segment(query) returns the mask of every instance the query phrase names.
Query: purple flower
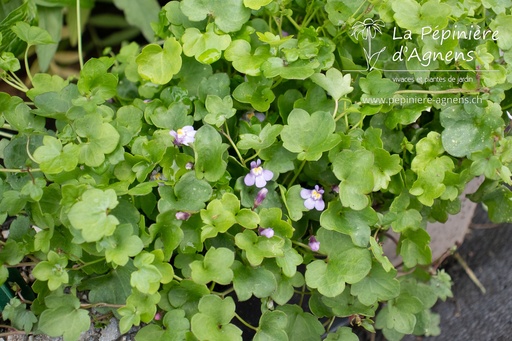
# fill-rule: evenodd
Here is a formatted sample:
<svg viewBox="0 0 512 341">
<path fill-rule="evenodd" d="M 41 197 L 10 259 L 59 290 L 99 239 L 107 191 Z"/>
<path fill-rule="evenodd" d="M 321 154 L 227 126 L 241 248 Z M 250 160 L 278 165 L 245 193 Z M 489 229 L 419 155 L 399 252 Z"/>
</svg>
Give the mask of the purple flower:
<svg viewBox="0 0 512 341">
<path fill-rule="evenodd" d="M 188 170 L 192 170 L 194 167 L 194 163 L 190 162 L 187 162 L 185 166 L 186 169 Z"/>
<path fill-rule="evenodd" d="M 261 236 L 264 236 L 268 238 L 272 238 L 274 235 L 274 230 L 271 228 L 260 228 L 262 227 L 258 228 L 258 231 Z"/>
<path fill-rule="evenodd" d="M 300 193 L 301 197 L 305 199 L 304 204 L 305 207 L 310 210 L 314 208 L 319 211 L 321 211 L 325 208 L 325 204 L 322 198 L 322 196 L 324 192 L 324 190 L 317 185 L 314 186 L 316 187 L 312 190 L 306 189 L 302 189 Z"/>
<path fill-rule="evenodd" d="M 318 251 L 320 247 L 320 242 L 314 237 L 316 236 L 310 236 L 308 245 L 312 251 L 316 252 Z"/>
<path fill-rule="evenodd" d="M 162 314 L 159 312 L 157 312 L 154 317 L 154 320 L 158 321 L 162 319 Z"/>
<path fill-rule="evenodd" d="M 188 220 L 190 218 L 191 214 L 187 212 L 184 212 L 180 211 L 176 213 L 175 216 L 177 220 Z"/>
<path fill-rule="evenodd" d="M 150 180 L 159 182 L 159 186 L 163 186 L 165 181 L 169 180 L 160 172 L 160 168 L 158 166 L 157 168 L 153 170 L 150 176 Z"/>
<path fill-rule="evenodd" d="M 254 201 L 254 208 L 257 208 L 263 201 L 266 197 L 269 189 L 263 188 L 257 193 L 257 195 Z"/>
<path fill-rule="evenodd" d="M 174 144 L 179 147 L 179 146 L 186 145 L 184 146 L 189 146 L 189 144 L 194 142 L 196 132 L 192 126 L 184 126 L 183 128 L 179 129 L 176 131 L 172 130 L 170 131 L 170 135 L 174 137 Z"/>
<path fill-rule="evenodd" d="M 262 188 L 266 185 L 267 181 L 271 180 L 273 176 L 273 172 L 266 170 L 261 167 L 261 160 L 259 159 L 256 161 L 251 161 L 251 168 L 250 173 L 246 175 L 244 179 L 244 183 L 248 186 L 256 185 L 257 188 Z"/>
</svg>

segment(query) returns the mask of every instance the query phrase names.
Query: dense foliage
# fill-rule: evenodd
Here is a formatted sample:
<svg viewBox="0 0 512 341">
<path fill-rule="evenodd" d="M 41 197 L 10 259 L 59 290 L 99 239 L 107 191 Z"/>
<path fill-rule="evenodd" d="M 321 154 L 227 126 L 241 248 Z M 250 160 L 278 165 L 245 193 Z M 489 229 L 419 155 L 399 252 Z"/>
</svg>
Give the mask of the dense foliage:
<svg viewBox="0 0 512 341">
<path fill-rule="evenodd" d="M 511 221 L 512 193 L 503 183 L 511 184 L 512 140 L 508 134 L 512 46 L 511 1 L 439 0 L 344 1 L 340 0 L 188 0 L 167 2 L 149 27 L 136 13 L 159 13 L 141 8 L 137 1 L 115 1 L 129 21 L 155 42 L 142 46 L 134 42 L 124 44 L 118 53 L 86 61 L 77 80 L 44 73 L 30 74 L 27 50 L 36 45 L 38 57 L 48 64 L 54 50 L 43 48 L 57 39 L 44 11 L 74 13 L 69 1 L 27 1 L 3 18 L 0 66 L 3 80 L 25 93 L 25 98 L 0 93 L 2 136 L 0 151 L 3 162 L 0 179 L 0 218 L 10 232 L 0 251 L 0 282 L 7 281 L 9 267 L 32 265 L 34 302 L 17 295 L 4 309 L 3 318 L 26 333 L 43 333 L 72 341 L 90 327 L 91 317 L 110 312 L 120 319 L 121 333 L 142 324 L 135 340 L 242 340 L 253 336 L 257 340 L 358 340 L 350 328 L 329 329 L 337 317 L 348 317 L 353 325 L 372 331 L 380 328 L 389 340 L 399 340 L 406 334 L 439 335 L 439 317 L 429 310 L 437 300 L 451 296 L 449 275 L 431 266 L 430 237 L 425 228 L 428 221 L 443 221 L 460 209 L 459 196 L 470 179 L 483 175 L 486 179 L 472 199 L 485 203 L 494 221 Z M 396 251 L 403 261 L 393 266 L 381 246 L 391 230 L 398 235 Z M 28 88 L 19 80 L 20 60 L 24 61 L 31 82 Z M 252 326 L 241 317 L 246 308 L 260 321 Z M 254 299 L 261 303 L 261 309 L 254 309 Z"/>
</svg>

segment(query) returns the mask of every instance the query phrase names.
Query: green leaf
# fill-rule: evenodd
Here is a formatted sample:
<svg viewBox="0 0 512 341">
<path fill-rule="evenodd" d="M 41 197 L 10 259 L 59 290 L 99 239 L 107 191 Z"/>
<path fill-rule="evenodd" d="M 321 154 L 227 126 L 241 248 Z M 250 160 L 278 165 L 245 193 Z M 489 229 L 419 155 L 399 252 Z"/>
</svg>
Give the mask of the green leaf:
<svg viewBox="0 0 512 341">
<path fill-rule="evenodd" d="M 47 309 L 43 311 L 39 318 L 38 328 L 46 335 L 53 337 L 63 336 L 64 341 L 74 341 L 79 339 L 81 333 L 89 330 L 91 321 L 90 320 L 88 310 L 80 309 L 80 302 L 77 297 L 70 295 L 52 295 L 45 298 L 45 302 Z"/>
<path fill-rule="evenodd" d="M 384 255 L 383 249 L 381 245 L 376 241 L 374 237 L 370 237 L 370 247 L 373 254 L 375 258 L 381 265 L 386 272 L 388 272 L 392 269 L 394 269 L 394 267 L 390 261 L 387 256 Z"/>
<path fill-rule="evenodd" d="M 142 328 L 135 337 L 136 341 L 152 340 L 155 341 L 176 341 L 185 340 L 190 329 L 190 322 L 185 316 L 185 311 L 179 309 L 173 310 L 166 313 L 162 322 L 165 327 L 165 331 L 159 325 L 152 324 Z"/>
<path fill-rule="evenodd" d="M 512 20 L 512 15 L 506 15 L 505 13 L 501 13 L 495 17 L 491 22 L 489 26 L 492 30 L 499 33 L 499 38 L 496 43 L 497 43 L 499 47 L 503 50 L 510 50 L 512 47 L 512 23 L 511 18 Z"/>
<path fill-rule="evenodd" d="M 222 126 L 226 120 L 234 116 L 237 110 L 233 108 L 233 101 L 230 95 L 223 98 L 213 95 L 208 95 L 205 102 L 205 106 L 208 112 L 208 114 L 204 117 L 204 121 L 209 124 L 214 125 L 218 127 Z"/>
<path fill-rule="evenodd" d="M 204 64 L 212 64 L 220 59 L 224 50 L 231 44 L 231 37 L 227 34 L 217 34 L 214 29 L 215 25 L 209 24 L 206 29 L 206 33 L 201 33 L 201 31 L 196 28 L 187 28 L 181 39 L 183 43 L 183 53 L 189 57 L 195 57 L 196 60 Z"/>
<path fill-rule="evenodd" d="M 440 118 L 441 123 L 445 129 L 441 134 L 443 146 L 448 153 L 456 157 L 467 157 L 476 152 L 481 151 L 487 148 L 493 148 L 495 134 L 503 127 L 504 123 L 501 117 L 502 110 L 498 104 L 491 104 L 486 107 L 481 107 L 473 104 L 449 106 L 441 111 Z"/>
<path fill-rule="evenodd" d="M 69 83 L 69 81 L 64 79 L 57 75 L 52 75 L 45 73 L 38 73 L 33 76 L 32 83 L 32 88 L 27 92 L 27 96 L 33 101 L 39 95 L 50 92 L 59 92 L 63 90 Z"/>
<path fill-rule="evenodd" d="M 380 324 L 384 326 L 388 329 L 393 329 L 400 333 L 407 334 L 411 334 L 417 321 L 415 315 L 423 309 L 423 305 L 420 300 L 407 294 L 402 294 L 391 303 L 385 306 L 378 315 L 376 323 L 377 327 Z M 382 322 L 379 321 L 381 318 Z"/>
<path fill-rule="evenodd" d="M 323 295 L 327 297 L 334 297 L 342 293 L 345 288 L 345 282 L 342 274 L 338 271 L 338 267 L 340 266 L 336 260 L 325 262 L 321 260 L 315 260 L 307 265 L 305 277 L 307 285 L 312 288 L 316 288 Z"/>
<path fill-rule="evenodd" d="M 283 146 L 290 151 L 299 154 L 297 158 L 300 160 L 314 161 L 318 161 L 324 152 L 334 148 L 341 140 L 341 136 L 334 134 L 335 124 L 333 117 L 328 112 L 318 111 L 311 114 L 301 109 L 295 109 L 288 115 L 288 123 L 281 132 L 281 137 L 283 141 Z"/>
<path fill-rule="evenodd" d="M 232 63 L 233 66 L 236 70 L 249 76 L 259 76 L 261 73 L 261 66 L 271 55 L 267 46 L 259 46 L 253 52 L 251 45 L 248 41 L 242 39 L 238 39 L 232 41 L 228 48 L 224 51 L 224 58 Z"/>
<path fill-rule="evenodd" d="M 280 185 L 281 193 L 286 193 L 284 202 L 288 212 L 290 219 L 294 221 L 299 221 L 302 217 L 304 211 L 307 211 L 307 209 L 304 205 L 304 200 L 300 195 L 302 188 L 300 185 L 295 185 L 290 188 L 287 191 L 284 186 Z"/>
<path fill-rule="evenodd" d="M 372 192 L 374 185 L 373 169 L 374 163 L 374 154 L 367 150 L 362 149 L 357 151 L 347 150 L 343 150 L 337 155 L 333 161 L 333 171 L 335 175 L 341 182 L 339 186 L 340 196 L 340 200 L 344 207 L 349 207 L 355 210 L 361 210 L 368 206 L 369 200 L 366 195 Z M 355 168 L 359 172 L 353 172 Z"/>
<path fill-rule="evenodd" d="M 265 77 L 270 78 L 281 77 L 285 79 L 293 79 L 302 80 L 306 79 L 311 76 L 315 73 L 316 68 L 320 66 L 320 63 L 316 60 L 311 61 L 307 60 L 298 60 L 291 63 L 288 63 L 283 59 L 276 57 L 269 58 L 262 64 L 261 69 Z"/>
<path fill-rule="evenodd" d="M 132 235 L 133 229 L 131 224 L 121 224 L 116 229 L 113 235 L 105 238 L 98 244 L 105 248 L 105 256 L 107 262 L 112 262 L 118 265 L 124 266 L 128 262 L 129 258 L 135 256 L 141 252 L 144 246 L 142 241 L 138 236 Z"/>
<path fill-rule="evenodd" d="M 236 261 L 233 266 L 233 271 L 234 275 L 233 280 L 233 286 L 239 301 L 245 301 L 253 296 L 260 298 L 269 297 L 277 288 L 277 282 L 272 272 L 262 267 L 255 268 L 250 266 L 245 266 L 240 262 Z"/>
<path fill-rule="evenodd" d="M 274 100 L 275 96 L 271 88 L 272 81 L 262 77 L 256 78 L 248 77 L 248 82 L 244 82 L 239 85 L 233 92 L 233 97 L 238 101 L 242 103 L 246 103 L 251 104 L 254 109 L 261 112 L 265 112 L 269 110 L 270 106 Z"/>
<path fill-rule="evenodd" d="M 317 288 L 319 292 L 328 297 L 334 297 L 342 293 L 345 287 L 345 283 L 354 284 L 365 278 L 370 271 L 371 267 L 371 256 L 368 250 L 354 245 L 349 237 L 337 232 L 328 230 L 321 228 L 318 232 L 317 239 L 320 243 L 320 252 L 328 254 L 327 261 L 319 260 L 314 261 L 307 266 L 305 276 L 307 285 L 313 288 Z"/>
<path fill-rule="evenodd" d="M 351 328 L 347 327 L 342 327 L 337 329 L 335 333 L 329 333 L 327 336 L 326 341 L 358 341 L 359 339 L 356 334 L 353 333 Z"/>
<path fill-rule="evenodd" d="M 326 71 L 325 75 L 321 73 L 316 73 L 311 76 L 312 81 L 320 86 L 329 93 L 334 100 L 337 101 L 342 97 L 349 93 L 353 91 L 353 87 L 350 86 L 351 82 L 351 75 L 349 74 L 343 75 L 339 70 L 334 68 L 330 68 L 330 69 Z"/>
<path fill-rule="evenodd" d="M 67 256 L 60 256 L 56 253 L 54 251 L 50 251 L 47 256 L 49 258 L 45 261 L 39 262 L 34 268 L 32 273 L 36 279 L 43 281 L 48 281 L 48 288 L 52 291 L 54 291 L 62 285 L 68 283 L 69 279 L 68 273 L 65 268 L 68 262 Z"/>
<path fill-rule="evenodd" d="M 11 28 L 15 34 L 22 40 L 26 42 L 29 45 L 36 45 L 53 44 L 54 42 L 52 38 L 48 32 L 42 28 L 35 26 L 31 26 L 25 22 L 17 22 L 15 26 Z"/>
<path fill-rule="evenodd" d="M 66 144 L 63 148 L 60 140 L 50 136 L 43 136 L 43 145 L 37 148 L 33 154 L 34 159 L 38 162 L 41 169 L 48 174 L 57 174 L 64 171 L 69 172 L 75 169 L 78 163 L 79 151 L 80 153 L 79 146 L 72 143 Z"/>
<path fill-rule="evenodd" d="M 206 284 L 213 281 L 220 284 L 227 285 L 233 280 L 234 273 L 231 267 L 234 261 L 234 252 L 226 248 L 217 248 L 211 247 L 205 255 L 204 260 L 200 261 L 198 260 L 189 264 L 192 271 L 192 279 L 199 284 Z"/>
<path fill-rule="evenodd" d="M 151 25 L 151 23 L 158 21 L 158 18 L 160 10 L 160 6 L 157 0 L 152 0 L 141 2 L 137 0 L 114 0 L 114 3 L 117 8 L 123 10 L 126 21 L 130 24 L 139 28 L 147 41 L 152 42 L 155 35 Z"/>
<path fill-rule="evenodd" d="M 249 8 L 253 10 L 258 10 L 262 7 L 267 5 L 273 1 L 271 0 L 244 0 L 244 5 Z"/>
<path fill-rule="evenodd" d="M 48 69 L 58 47 L 57 41 L 58 43 L 60 41 L 63 23 L 63 13 L 62 8 L 57 7 L 55 8 L 40 6 L 38 7 L 39 27 L 40 27 L 48 32 L 51 38 L 56 43 L 45 45 L 37 45 L 36 50 L 39 64 L 42 72 L 46 72 Z"/>
<path fill-rule="evenodd" d="M 439 298 L 444 301 L 449 297 L 453 297 L 453 294 L 451 288 L 453 284 L 450 275 L 443 270 L 439 270 L 430 280 L 430 284 L 433 289 L 438 297 Z"/>
<path fill-rule="evenodd" d="M 262 130 L 259 133 L 259 135 L 251 134 L 242 134 L 239 136 L 240 140 L 238 141 L 237 146 L 239 149 L 244 150 L 253 149 L 257 151 L 263 149 L 271 147 L 273 145 L 283 128 L 283 126 L 278 124 L 269 124 L 264 126 Z"/>
<path fill-rule="evenodd" d="M 244 208 L 239 211 L 238 212 L 235 217 L 237 223 L 242 226 L 249 229 L 253 229 L 257 228 L 260 222 L 260 218 L 258 214 L 252 210 L 250 209 Z"/>
<path fill-rule="evenodd" d="M 152 83 L 159 84 L 166 84 L 180 71 L 182 64 L 181 54 L 182 48 L 179 42 L 174 38 L 168 38 L 164 43 L 163 48 L 156 44 L 150 44 L 144 47 L 139 55 L 136 59 L 139 74 L 144 79 L 150 80 Z"/>
<path fill-rule="evenodd" d="M 209 200 L 212 194 L 212 187 L 204 180 L 197 179 L 194 172 L 188 172 L 181 177 L 173 188 L 169 187 L 159 187 L 161 198 L 158 203 L 158 208 L 161 213 L 169 210 L 184 211 L 198 211 L 205 207 L 205 202 Z"/>
<path fill-rule="evenodd" d="M 19 59 L 15 57 L 13 53 L 9 52 L 3 52 L 0 56 L 0 68 L 5 71 L 10 71 L 15 72 L 19 70 L 20 68 L 20 64 Z"/>
<path fill-rule="evenodd" d="M 366 207 L 363 209 L 358 211 L 348 208 L 343 208 L 339 201 L 332 201 L 329 205 L 327 210 L 323 212 L 320 218 L 320 223 L 325 229 L 337 231 L 350 236 L 354 244 L 361 247 L 367 247 L 370 240 L 371 229 L 378 221 L 377 213 L 370 207 Z"/>
<path fill-rule="evenodd" d="M 213 17 L 215 23 L 220 30 L 228 33 L 240 30 L 243 24 L 247 22 L 251 14 L 250 9 L 245 7 L 243 4 L 243 0 L 228 0 L 220 2 L 214 2 L 207 0 L 185 0 L 180 3 L 182 12 L 192 21 L 201 21 L 209 17 Z"/>
<path fill-rule="evenodd" d="M 68 214 L 68 218 L 73 228 L 79 230 L 85 241 L 90 242 L 98 241 L 105 236 L 109 236 L 113 234 L 119 222 L 115 216 L 108 214 L 108 211 L 117 206 L 118 203 L 116 191 L 109 189 L 103 191 L 99 189 L 89 189 L 82 194 L 81 200 L 74 204 L 71 208 Z"/>
<path fill-rule="evenodd" d="M 288 341 L 289 339 L 285 329 L 287 327 L 288 321 L 287 315 L 284 312 L 275 310 L 276 311 L 265 311 L 260 318 L 258 331 L 254 337 L 253 341 Z"/>
<path fill-rule="evenodd" d="M 285 306 L 280 306 L 275 310 L 285 313 L 287 318 L 287 325 L 284 330 L 288 336 L 289 340 L 300 341 L 304 341 L 319 340 L 321 335 L 324 333 L 324 329 L 317 317 L 305 312 L 297 305 L 283 305 Z"/>
<path fill-rule="evenodd" d="M 222 143 L 222 139 L 218 132 L 211 125 L 205 125 L 198 129 L 195 138 L 194 148 L 195 154 L 195 170 L 196 176 L 200 179 L 204 178 L 208 181 L 214 182 L 219 180 L 224 174 L 227 164 L 226 159 L 227 157 L 226 152 L 228 145 Z"/>
<path fill-rule="evenodd" d="M 421 5 L 413 0 L 402 0 L 400 1 L 393 2 L 392 7 L 395 13 L 394 18 L 396 22 L 400 27 L 411 30 L 413 33 L 420 34 L 423 27 L 438 27 L 438 29 L 442 29 L 446 27 L 448 23 L 448 18 L 451 13 L 451 6 L 445 3 L 440 3 L 439 0 L 429 0 Z"/>
<path fill-rule="evenodd" d="M 483 202 L 487 207 L 490 220 L 497 223 L 512 222 L 512 192 L 506 187 L 502 185 L 495 189 L 484 195 L 482 199 Z"/>
<path fill-rule="evenodd" d="M 244 232 L 238 233 L 235 237 L 235 243 L 238 247 L 246 252 L 246 256 L 250 264 L 254 266 L 257 266 L 261 264 L 264 258 L 273 258 L 283 256 L 284 254 L 283 250 L 284 240 L 276 236 L 269 238 L 256 235 L 252 230 L 244 230 Z"/>
<path fill-rule="evenodd" d="M 274 230 L 276 235 L 287 238 L 291 238 L 293 234 L 294 230 L 290 223 L 287 221 L 283 220 L 282 211 L 277 207 L 272 207 L 270 208 L 264 208 L 259 212 L 260 218 L 260 226 L 265 228 L 268 227 L 272 227 Z"/>
<path fill-rule="evenodd" d="M 290 278 L 294 277 L 297 272 L 297 267 L 303 263 L 303 257 L 293 248 L 290 240 L 286 238 L 284 248 L 284 256 L 276 258 L 276 262 L 281 269 L 284 275 Z"/>
<path fill-rule="evenodd" d="M 362 304 L 356 297 L 350 294 L 350 287 L 346 287 L 343 293 L 333 298 L 321 297 L 321 303 L 332 310 L 331 314 L 342 317 L 347 317 L 356 314 L 366 316 L 374 316 L 378 305 L 367 306 Z"/>
<path fill-rule="evenodd" d="M 168 294 L 168 298 L 171 305 L 176 308 L 180 308 L 186 311 L 187 316 L 191 317 L 198 312 L 198 304 L 201 298 L 209 294 L 210 294 L 210 290 L 205 285 L 201 285 L 196 283 L 191 280 L 184 279 L 179 284 L 175 282 L 171 283 L 171 287 Z"/>
<path fill-rule="evenodd" d="M 89 97 L 97 97 L 100 103 L 115 96 L 117 93 L 118 78 L 113 73 L 109 73 L 108 70 L 111 65 L 112 61 L 108 59 L 89 59 L 84 65 L 80 73 L 80 78 L 77 84 L 80 93 Z"/>
<path fill-rule="evenodd" d="M 34 313 L 26 308 L 26 304 L 22 304 L 20 300 L 16 298 L 12 298 L 8 304 L 3 308 L 2 313 L 2 318 L 6 320 L 10 320 L 13 327 L 19 330 L 23 330 L 27 333 L 31 332 L 34 325 L 38 320 Z"/>
<path fill-rule="evenodd" d="M 416 230 L 406 230 L 401 235 L 399 243 L 399 253 L 402 257 L 406 267 L 411 268 L 417 264 L 426 265 L 432 263 L 432 254 L 429 246 L 430 238 L 429 233 L 422 229 Z"/>
<path fill-rule="evenodd" d="M 227 297 L 223 299 L 216 295 L 207 295 L 202 297 L 198 305 L 199 312 L 192 317 L 191 322 L 191 329 L 195 336 L 201 341 L 205 340 L 216 341 L 224 341 L 228 340 L 233 341 L 242 340 L 242 331 L 237 327 L 230 323 L 235 315 L 235 303 L 231 297 Z"/>
<path fill-rule="evenodd" d="M 358 297 L 359 301 L 365 305 L 369 306 L 381 301 L 387 301 L 396 297 L 400 294 L 400 284 L 396 278 L 396 270 L 392 270 L 387 273 L 379 262 L 373 262 L 372 268 L 369 274 L 359 282 L 355 283 L 351 286 L 351 294 Z"/>
<path fill-rule="evenodd" d="M 206 210 L 205 209 L 201 210 L 201 217 L 205 226 L 202 227 L 201 238 L 203 241 L 208 238 L 213 238 L 219 233 L 223 233 L 236 223 L 236 215 L 240 209 L 240 203 L 237 197 L 231 193 L 225 193 L 220 200 L 216 199 L 209 203 Z"/>
<path fill-rule="evenodd" d="M 132 272 L 136 270 L 131 261 L 124 266 L 118 267 L 109 271 L 108 273 L 88 279 L 83 281 L 80 287 L 80 290 L 89 290 L 88 298 L 91 303 L 101 303 L 101 302 L 120 305 L 125 304 L 127 299 L 130 295 L 132 290 L 130 283 L 130 277 Z"/>
</svg>

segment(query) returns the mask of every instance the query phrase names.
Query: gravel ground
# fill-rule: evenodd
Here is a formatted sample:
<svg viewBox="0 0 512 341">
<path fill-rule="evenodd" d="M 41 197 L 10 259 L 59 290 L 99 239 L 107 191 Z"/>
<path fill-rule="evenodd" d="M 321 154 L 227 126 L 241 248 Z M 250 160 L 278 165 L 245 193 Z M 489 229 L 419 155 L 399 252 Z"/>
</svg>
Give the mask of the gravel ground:
<svg viewBox="0 0 512 341">
<path fill-rule="evenodd" d="M 435 306 L 434 310 L 441 315 L 441 335 L 437 337 L 424 338 L 424 341 L 449 341 L 456 340 L 479 341 L 501 341 L 512 340 L 512 255 L 510 251 L 510 244 L 512 240 L 512 224 L 503 224 L 496 226 L 489 222 L 485 211 L 480 206 L 476 212 L 470 232 L 459 250 L 461 256 L 485 288 L 485 295 L 470 279 L 459 262 L 452 259 L 445 266 L 446 271 L 451 275 L 454 285 L 452 289 L 454 297 Z"/>
</svg>

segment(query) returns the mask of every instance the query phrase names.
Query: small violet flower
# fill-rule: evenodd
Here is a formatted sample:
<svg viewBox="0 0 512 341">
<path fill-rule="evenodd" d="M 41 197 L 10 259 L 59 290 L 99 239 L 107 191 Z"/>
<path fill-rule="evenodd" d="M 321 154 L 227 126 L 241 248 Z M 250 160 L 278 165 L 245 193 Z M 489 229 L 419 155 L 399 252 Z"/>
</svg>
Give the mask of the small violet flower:
<svg viewBox="0 0 512 341">
<path fill-rule="evenodd" d="M 250 173 L 245 176 L 244 181 L 245 185 L 249 186 L 256 185 L 256 187 L 261 188 L 265 187 L 266 183 L 271 180 L 273 176 L 273 172 L 266 170 L 261 167 L 261 160 L 259 159 L 256 161 L 252 161 L 250 165 L 251 165 Z"/>
<path fill-rule="evenodd" d="M 316 252 L 318 251 L 320 247 L 320 242 L 314 237 L 316 236 L 310 236 L 308 245 L 312 251 Z"/>
<path fill-rule="evenodd" d="M 257 208 L 263 201 L 266 197 L 269 189 L 263 188 L 257 193 L 255 200 L 254 201 L 254 208 Z"/>
<path fill-rule="evenodd" d="M 183 145 L 188 146 L 192 143 L 194 142 L 196 132 L 192 126 L 184 126 L 183 128 L 179 129 L 176 131 L 172 130 L 170 131 L 170 135 L 174 137 L 174 144 L 179 147 Z"/>
<path fill-rule="evenodd" d="M 325 204 L 322 198 L 322 196 L 324 192 L 324 190 L 317 185 L 315 185 L 315 188 L 311 190 L 307 189 L 302 189 L 300 193 L 301 197 L 305 199 L 304 204 L 305 207 L 310 210 L 314 208 L 319 211 L 321 211 L 325 208 Z"/>
<path fill-rule="evenodd" d="M 157 321 L 161 320 L 162 318 L 162 314 L 159 312 L 157 312 L 154 317 L 154 320 Z"/>
<path fill-rule="evenodd" d="M 268 238 L 272 238 L 274 235 L 274 230 L 271 228 L 260 228 L 262 227 L 258 228 L 258 231 L 261 236 L 264 236 Z"/>
<path fill-rule="evenodd" d="M 159 167 L 157 167 L 157 168 L 153 170 L 150 176 L 150 180 L 159 182 L 159 186 L 163 186 L 165 181 L 169 180 L 159 171 L 161 171 Z"/>
</svg>

